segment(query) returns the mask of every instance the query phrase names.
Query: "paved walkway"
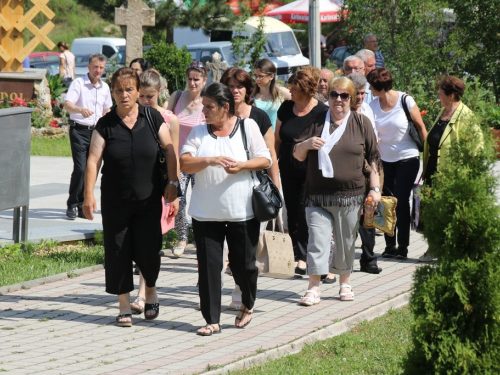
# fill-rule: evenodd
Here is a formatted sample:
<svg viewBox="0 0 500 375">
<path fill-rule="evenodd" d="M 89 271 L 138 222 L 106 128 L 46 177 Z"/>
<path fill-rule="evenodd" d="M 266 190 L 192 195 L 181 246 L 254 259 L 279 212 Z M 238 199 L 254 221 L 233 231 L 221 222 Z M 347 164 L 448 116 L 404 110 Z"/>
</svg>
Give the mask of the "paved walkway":
<svg viewBox="0 0 500 375">
<path fill-rule="evenodd" d="M 341 302 L 338 297 L 338 283 L 322 287 L 323 298 L 320 304 L 312 307 L 303 307 L 296 303 L 307 287 L 307 277 L 288 280 L 260 277 L 253 322 L 243 330 L 234 327 L 235 312 L 227 310 L 234 285 L 233 278 L 226 276 L 223 293 L 222 334 L 209 337 L 196 336 L 195 331 L 205 323 L 198 309 L 197 270 L 194 250 L 188 250 L 182 258 L 163 256 L 158 287 L 161 309 L 158 319 L 147 321 L 135 315 L 133 328 L 120 328 L 115 325 L 115 317 L 118 313 L 117 298 L 104 292 L 104 273 L 102 269 L 76 277 L 24 288 L 0 295 L 0 370 L 18 374 L 101 374 L 105 373 L 136 374 L 147 372 L 151 374 L 167 374 L 220 373 L 274 356 L 299 350 L 303 343 L 342 332 L 361 319 L 370 319 L 406 302 L 412 283 L 412 275 L 417 265 L 416 259 L 427 249 L 422 235 L 412 232 L 408 260 L 378 259 L 383 271 L 379 276 L 359 272 L 359 240 L 352 282 L 356 296 L 354 302 Z M 73 234 L 89 230 L 88 223 L 80 219 L 70 222 L 64 219 L 66 193 L 69 176 L 67 171 L 68 159 L 50 158 L 32 158 L 32 199 L 31 206 L 39 216 L 32 214 L 31 229 L 51 234 L 49 230 L 63 230 Z M 33 178 L 36 173 L 45 173 L 45 179 L 52 173 L 57 177 L 55 181 L 45 182 Z M 36 165 L 53 166 L 54 172 L 34 171 Z M 376 253 L 380 255 L 384 247 L 383 237 L 377 237 Z M 54 184 L 65 184 L 64 189 L 56 188 Z M 33 192 L 40 191 L 40 198 L 33 197 Z"/>
<path fill-rule="evenodd" d="M 147 321 L 135 315 L 133 328 L 118 328 L 114 321 L 118 311 L 116 297 L 104 293 L 104 271 L 100 270 L 77 277 L 49 283 L 0 295 L 0 371 L 8 371 L 17 374 L 101 374 L 105 373 L 136 374 L 146 372 L 153 374 L 189 374 L 205 372 L 245 358 L 265 357 L 267 350 L 278 348 L 284 353 L 299 348 L 285 345 L 307 337 L 326 336 L 345 327 L 343 319 L 365 312 L 362 318 L 372 318 L 385 312 L 398 295 L 410 290 L 417 257 L 425 251 L 426 246 L 420 234 L 412 233 L 408 260 L 380 259 L 379 264 L 384 270 L 380 275 L 374 275 L 358 272 L 360 264 L 356 261 L 352 281 L 356 296 L 354 302 L 341 302 L 338 297 L 338 284 L 322 286 L 323 298 L 320 304 L 312 307 L 303 307 L 296 303 L 307 287 L 307 277 L 288 280 L 260 277 L 253 322 L 243 330 L 234 327 L 235 312 L 227 310 L 234 285 L 231 276 L 225 278 L 221 323 L 223 328 L 222 334 L 209 337 L 196 336 L 195 331 L 205 323 L 198 309 L 197 270 L 194 250 L 190 250 L 181 258 L 163 257 L 158 289 L 161 306 L 160 317 L 153 321 Z M 383 237 L 377 237 L 376 253 L 383 252 Z M 385 304 L 385 308 L 366 312 L 371 307 Z M 326 327 L 328 332 L 320 331 Z"/>
</svg>

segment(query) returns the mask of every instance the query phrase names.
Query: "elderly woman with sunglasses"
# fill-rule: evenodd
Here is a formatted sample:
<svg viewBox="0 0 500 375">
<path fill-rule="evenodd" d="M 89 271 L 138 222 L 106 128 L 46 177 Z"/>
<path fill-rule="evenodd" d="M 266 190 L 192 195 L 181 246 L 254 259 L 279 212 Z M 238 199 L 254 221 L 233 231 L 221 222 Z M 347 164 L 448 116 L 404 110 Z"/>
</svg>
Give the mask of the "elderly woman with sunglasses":
<svg viewBox="0 0 500 375">
<path fill-rule="evenodd" d="M 361 210 L 365 199 L 366 185 L 363 167 L 365 158 L 372 168 L 369 180 L 370 188 L 368 195 L 376 206 L 380 200 L 379 177 L 378 173 L 380 160 L 377 148 L 377 140 L 370 120 L 366 116 L 350 110 L 356 100 L 356 89 L 352 81 L 345 77 L 332 79 L 328 84 L 330 109 L 320 114 L 297 138 L 293 153 L 294 157 L 307 163 L 306 184 L 306 217 L 309 229 L 309 238 L 307 250 L 307 259 L 309 278 L 308 290 L 300 300 L 300 304 L 308 306 L 320 303 L 321 292 L 319 287 L 321 275 L 328 273 L 328 260 L 330 248 L 330 237 L 333 230 L 336 245 L 332 268 L 332 272 L 340 275 L 340 301 L 354 301 L 354 293 L 350 284 L 350 276 L 355 256 L 355 243 Z"/>
<path fill-rule="evenodd" d="M 186 85 L 187 89 L 184 91 L 175 91 L 170 98 L 167 109 L 172 111 L 177 117 L 179 122 L 179 153 L 182 148 L 188 136 L 193 128 L 198 125 L 205 123 L 201 93 L 207 82 L 207 71 L 201 62 L 192 62 L 186 70 Z M 189 227 L 186 212 L 186 192 L 190 181 L 193 188 L 195 181 L 194 174 L 185 173 L 181 171 L 180 176 L 180 184 L 181 190 L 185 194 L 179 198 L 179 211 L 175 219 L 175 226 L 178 236 L 178 242 L 173 249 L 173 255 L 177 257 L 181 256 L 184 252 L 187 243 Z"/>
</svg>

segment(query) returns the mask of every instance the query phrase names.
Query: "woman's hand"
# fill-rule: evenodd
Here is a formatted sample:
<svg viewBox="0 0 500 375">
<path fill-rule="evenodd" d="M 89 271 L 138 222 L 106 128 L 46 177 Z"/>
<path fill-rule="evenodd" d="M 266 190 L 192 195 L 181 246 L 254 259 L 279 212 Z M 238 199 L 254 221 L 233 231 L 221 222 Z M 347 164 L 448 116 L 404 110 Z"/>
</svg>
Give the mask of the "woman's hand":
<svg viewBox="0 0 500 375">
<path fill-rule="evenodd" d="M 318 137 L 313 137 L 305 141 L 304 142 L 304 146 L 307 147 L 308 150 L 319 150 L 323 145 L 324 147 L 325 142 L 322 138 Z"/>
<path fill-rule="evenodd" d="M 224 168 L 227 174 L 236 174 L 241 170 L 242 170 L 244 166 L 244 162 L 238 161 L 237 161 L 233 163 Z"/>
<path fill-rule="evenodd" d="M 177 196 L 177 188 L 175 185 L 171 184 L 167 184 L 166 189 L 165 187 L 164 197 L 167 202 L 170 203 L 174 202 L 178 197 Z"/>
<path fill-rule="evenodd" d="M 372 190 L 370 190 L 367 196 L 367 200 L 369 196 L 370 197 L 372 198 L 372 204 L 375 208 L 377 206 L 381 199 L 381 194 L 380 192 L 376 192 Z M 365 199 L 365 203 L 366 205 L 366 201 Z"/>
<path fill-rule="evenodd" d="M 169 209 L 168 216 L 176 216 L 178 212 L 179 208 L 179 200 L 177 197 L 173 202 L 169 203 Z"/>
<path fill-rule="evenodd" d="M 83 212 L 85 216 L 88 220 L 93 220 L 94 217 L 93 212 L 97 213 L 98 212 L 95 198 L 93 194 L 92 195 L 85 198 L 84 201 L 82 208 Z"/>
<path fill-rule="evenodd" d="M 236 162 L 235 160 L 229 157 L 223 156 L 219 156 L 217 157 L 212 157 L 208 158 L 209 160 L 209 165 L 212 166 L 221 166 L 226 169 L 227 168 Z"/>
</svg>

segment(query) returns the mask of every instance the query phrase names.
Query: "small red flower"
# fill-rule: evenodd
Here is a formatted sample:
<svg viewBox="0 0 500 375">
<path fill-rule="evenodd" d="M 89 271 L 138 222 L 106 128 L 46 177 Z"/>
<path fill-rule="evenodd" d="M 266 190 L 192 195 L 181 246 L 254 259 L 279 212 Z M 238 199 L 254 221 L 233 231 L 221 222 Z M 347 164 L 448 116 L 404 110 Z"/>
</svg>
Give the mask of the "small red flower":
<svg viewBox="0 0 500 375">
<path fill-rule="evenodd" d="M 421 116 L 425 116 L 427 113 L 427 111 L 425 110 L 423 110 L 420 112 Z"/>
<path fill-rule="evenodd" d="M 55 128 L 58 128 L 59 126 L 58 121 L 55 119 L 53 119 L 50 123 L 51 126 Z"/>
<path fill-rule="evenodd" d="M 56 101 L 52 100 L 54 101 L 51 101 L 51 105 L 52 107 L 56 105 Z"/>
<path fill-rule="evenodd" d="M 19 97 L 15 99 L 12 104 L 15 107 L 22 106 L 27 107 L 26 101 L 25 103 L 22 99 L 21 99 Z"/>
<path fill-rule="evenodd" d="M 64 104 L 62 103 L 60 103 L 59 106 L 59 108 L 63 109 L 64 108 Z"/>
</svg>

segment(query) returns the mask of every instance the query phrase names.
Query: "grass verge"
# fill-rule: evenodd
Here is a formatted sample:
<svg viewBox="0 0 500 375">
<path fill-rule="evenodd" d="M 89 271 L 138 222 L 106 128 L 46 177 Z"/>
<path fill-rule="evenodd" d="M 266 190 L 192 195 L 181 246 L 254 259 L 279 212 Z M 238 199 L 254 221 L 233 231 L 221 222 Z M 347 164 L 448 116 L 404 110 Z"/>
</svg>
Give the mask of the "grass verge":
<svg viewBox="0 0 500 375">
<path fill-rule="evenodd" d="M 42 137 L 31 137 L 31 156 L 54 156 L 71 157 L 71 148 L 68 136 L 57 139 L 50 139 Z"/>
<path fill-rule="evenodd" d="M 97 245 L 86 245 L 82 243 L 75 245 L 66 245 L 60 244 L 56 241 L 45 241 L 39 244 L 27 243 L 23 244 L 0 244 L 0 287 L 6 286 L 35 279 L 63 273 L 70 273 L 75 270 L 104 263 L 104 250 L 103 246 Z"/>
<path fill-rule="evenodd" d="M 287 374 L 379 374 L 402 374 L 404 357 L 412 345 L 410 329 L 412 321 L 412 317 L 408 307 L 395 310 L 391 310 L 385 315 L 369 322 L 365 321 L 356 326 L 348 332 L 341 335 L 305 346 L 300 353 L 287 356 L 276 360 L 270 361 L 249 369 L 235 372 L 231 371 L 231 375 L 258 374 Z"/>
</svg>

